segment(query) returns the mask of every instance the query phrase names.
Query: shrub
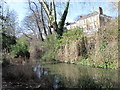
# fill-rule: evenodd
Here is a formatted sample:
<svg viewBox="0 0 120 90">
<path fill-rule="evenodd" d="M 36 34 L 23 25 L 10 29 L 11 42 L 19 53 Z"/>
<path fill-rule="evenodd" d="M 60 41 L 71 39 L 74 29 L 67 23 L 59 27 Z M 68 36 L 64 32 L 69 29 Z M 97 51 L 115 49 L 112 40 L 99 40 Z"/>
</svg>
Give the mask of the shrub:
<svg viewBox="0 0 120 90">
<path fill-rule="evenodd" d="M 57 54 L 56 56 L 57 50 L 58 49 L 60 44 L 59 45 L 59 40 L 56 39 L 56 34 L 51 35 L 47 36 L 47 38 L 43 44 L 42 45 L 44 48 L 44 52 L 42 58 L 44 60 L 53 60 L 57 59 Z"/>
<path fill-rule="evenodd" d="M 16 37 L 14 36 L 8 35 L 4 32 L 2 32 L 2 40 L 0 36 L 0 38 L 2 41 L 2 50 L 8 53 L 11 51 L 11 45 L 15 45 L 16 43 Z"/>
<path fill-rule="evenodd" d="M 26 42 L 27 41 L 22 41 L 18 40 L 16 44 L 10 47 L 12 48 L 11 54 L 15 56 L 18 55 L 24 55 L 27 51 L 28 53 L 28 46 Z"/>
<path fill-rule="evenodd" d="M 75 40 L 79 40 L 78 39 L 82 41 L 83 40 L 82 36 L 83 38 L 83 30 L 77 27 L 75 27 L 75 28 L 68 31 L 64 32 L 62 37 L 58 39 L 57 36 L 58 38 L 57 34 L 48 35 L 47 38 L 43 44 L 44 50 L 45 51 L 43 55 L 42 59 L 47 60 L 58 60 L 58 56 L 57 55 L 59 52 L 58 53 L 59 49 L 63 49 L 64 48 L 66 44 L 68 44 L 73 41 Z"/>
</svg>

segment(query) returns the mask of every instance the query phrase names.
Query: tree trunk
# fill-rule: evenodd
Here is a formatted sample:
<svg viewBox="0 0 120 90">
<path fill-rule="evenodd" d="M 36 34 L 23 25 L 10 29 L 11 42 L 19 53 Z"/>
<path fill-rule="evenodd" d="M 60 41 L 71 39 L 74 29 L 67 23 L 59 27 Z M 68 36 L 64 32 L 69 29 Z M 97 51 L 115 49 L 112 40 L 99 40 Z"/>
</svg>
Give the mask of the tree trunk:
<svg viewBox="0 0 120 90">
<path fill-rule="evenodd" d="M 27 1 L 29 1 L 28 4 L 29 2 L 29 7 L 30 9 L 33 13 L 35 17 L 36 22 L 39 32 L 39 36 L 40 34 L 41 41 L 44 41 L 41 30 L 39 22 L 39 19 L 36 14 L 34 10 L 32 9 L 30 0 Z"/>
<path fill-rule="evenodd" d="M 44 21 L 43 14 L 43 8 L 41 4 L 41 17 L 43 29 L 44 31 L 46 37 L 47 35 L 47 34 Z"/>
<path fill-rule="evenodd" d="M 67 1 L 66 7 L 60 20 L 58 24 L 57 23 L 57 19 L 56 12 L 55 3 L 54 2 L 56 1 L 52 0 L 51 0 L 50 4 L 50 8 L 48 8 L 48 4 L 43 0 L 41 2 L 44 9 L 47 15 L 48 19 L 48 26 L 51 31 L 51 28 L 53 28 L 55 32 L 57 32 L 58 35 L 62 36 L 63 32 L 63 30 L 65 22 L 68 12 L 68 11 L 70 0 Z M 38 0 L 39 2 L 41 1 L 39 0 Z M 51 10 L 51 8 L 52 8 L 52 9 Z"/>
<path fill-rule="evenodd" d="M 57 33 L 58 28 L 57 21 L 56 10 L 54 0 L 52 0 L 53 13 L 54 18 L 53 23 L 53 27 L 54 31 L 56 31 Z"/>
<path fill-rule="evenodd" d="M 58 30 L 57 32 L 61 37 L 63 33 L 63 29 L 65 22 L 68 12 L 68 11 L 70 0 L 68 0 L 66 6 L 66 7 L 60 21 L 59 20 L 58 26 Z"/>
<path fill-rule="evenodd" d="M 52 12 L 51 9 L 52 11 L 51 6 L 50 4 L 50 10 L 49 10 L 47 3 L 43 0 L 42 1 L 38 0 L 41 6 L 41 8 L 42 6 L 45 11 L 48 19 L 48 34 L 52 34 L 51 27 L 52 26 L 51 23 L 50 17 Z"/>
</svg>

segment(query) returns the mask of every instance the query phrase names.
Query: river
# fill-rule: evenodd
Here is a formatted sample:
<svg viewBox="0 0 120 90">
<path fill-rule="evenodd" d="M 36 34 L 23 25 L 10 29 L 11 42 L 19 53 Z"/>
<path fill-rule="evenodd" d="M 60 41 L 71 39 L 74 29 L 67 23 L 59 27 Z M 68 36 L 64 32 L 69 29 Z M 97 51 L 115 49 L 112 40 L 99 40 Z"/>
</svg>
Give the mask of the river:
<svg viewBox="0 0 120 90">
<path fill-rule="evenodd" d="M 47 88 L 51 88 L 51 87 L 55 89 L 60 88 L 93 88 L 97 89 L 104 88 L 118 88 L 119 82 L 118 75 L 118 71 L 116 70 L 108 69 L 94 68 L 86 66 L 81 65 L 67 64 L 63 63 L 55 64 L 41 64 L 37 63 L 39 64 L 32 65 L 32 70 L 36 75 L 37 81 L 40 85 L 41 81 L 43 81 L 41 85 L 44 85 L 46 89 Z M 49 83 L 49 85 L 44 84 L 46 83 Z M 6 85 L 2 86 L 5 88 L 8 88 L 3 86 L 5 86 Z M 43 79 L 44 78 L 46 79 Z"/>
<path fill-rule="evenodd" d="M 41 67 L 46 69 L 47 70 L 46 73 L 47 75 L 47 71 L 49 71 L 48 74 L 54 76 L 54 82 L 53 87 L 56 88 L 64 87 L 65 88 L 118 88 L 118 71 L 116 70 L 107 69 L 95 68 L 90 67 L 81 65 L 67 64 L 61 63 L 59 64 L 47 64 L 41 65 Z"/>
</svg>

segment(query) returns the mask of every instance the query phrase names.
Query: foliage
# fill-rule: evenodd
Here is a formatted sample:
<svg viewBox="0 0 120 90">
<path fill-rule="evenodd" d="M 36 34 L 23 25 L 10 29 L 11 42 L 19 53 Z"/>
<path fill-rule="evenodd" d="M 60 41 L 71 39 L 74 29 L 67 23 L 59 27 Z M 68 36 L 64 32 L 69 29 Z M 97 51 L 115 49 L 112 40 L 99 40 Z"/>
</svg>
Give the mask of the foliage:
<svg viewBox="0 0 120 90">
<path fill-rule="evenodd" d="M 17 39 L 17 43 L 15 45 L 11 46 L 12 49 L 11 54 L 15 55 L 24 54 L 28 51 L 28 46 L 26 42 L 27 41 L 22 40 L 24 41 L 18 40 Z"/>
<path fill-rule="evenodd" d="M 68 30 L 65 32 L 63 34 L 62 38 L 57 41 L 59 42 L 58 45 L 60 42 L 60 46 L 63 47 L 67 44 L 71 43 L 72 41 L 81 40 L 82 37 L 84 37 L 83 34 L 83 29 L 78 28 L 80 27 L 75 27 L 75 28 Z"/>
<path fill-rule="evenodd" d="M 111 21 L 106 24 L 106 26 L 101 27 L 97 33 L 96 36 L 92 37 L 96 39 L 96 46 L 92 52 L 91 50 L 88 58 L 89 59 L 88 62 L 91 61 L 93 61 L 92 66 L 103 68 L 110 68 L 114 69 L 118 68 L 117 62 L 118 60 L 118 44 L 117 46 L 118 38 L 118 31 L 117 31 L 118 29 L 117 20 L 115 19 Z M 85 64 L 85 59 L 82 63 L 82 61 L 80 61 L 81 63 Z"/>
<path fill-rule="evenodd" d="M 71 40 L 72 41 L 78 38 L 82 37 L 83 31 L 83 29 L 78 28 L 80 27 L 76 27 L 72 29 L 71 29 L 68 31 L 63 33 L 62 39 L 63 41 L 67 39 L 67 40 Z"/>
<path fill-rule="evenodd" d="M 118 34 L 117 30 L 118 30 L 117 22 L 118 21 L 114 20 L 110 22 L 109 21 L 108 25 L 105 26 L 100 29 L 99 30 L 97 34 L 98 35 L 94 37 L 96 38 L 97 36 L 96 44 L 97 42 L 97 44 L 96 48 L 92 51 L 89 53 L 91 53 L 87 59 L 87 60 L 85 59 L 81 60 L 75 64 L 77 64 L 88 65 L 101 68 L 109 68 L 114 69 L 118 68 L 117 62 L 118 60 L 118 48 L 117 44 L 118 38 Z"/>
<path fill-rule="evenodd" d="M 16 37 L 14 36 L 7 35 L 4 31 L 2 34 L 2 50 L 4 50 L 8 52 L 12 51 L 11 50 L 11 45 L 14 45 L 16 42 Z"/>
<path fill-rule="evenodd" d="M 80 59 L 80 60 L 74 64 L 78 64 L 79 66 L 79 64 L 84 65 L 95 67 L 100 68 L 106 68 L 117 69 L 117 66 L 114 64 L 117 63 L 113 60 L 109 61 L 107 64 L 104 62 L 100 61 L 96 63 L 93 62 L 95 61 L 93 61 L 88 58 L 89 59 L 81 58 Z"/>
<path fill-rule="evenodd" d="M 80 57 L 80 60 L 74 64 L 78 64 L 91 66 L 93 65 L 93 61 L 89 59 L 86 59 L 82 57 L 81 59 Z"/>
<path fill-rule="evenodd" d="M 47 60 L 58 60 L 58 55 L 57 57 L 58 51 L 58 50 L 64 48 L 64 47 L 66 44 L 71 42 L 75 40 L 78 40 L 78 38 L 82 38 L 82 36 L 83 30 L 78 28 L 77 26 L 76 28 L 75 28 L 63 33 L 63 36 L 61 38 L 57 39 L 58 35 L 59 34 L 56 34 L 48 35 L 46 40 L 45 41 L 44 43 L 43 41 L 43 46 L 46 48 L 44 49 L 45 53 L 43 55 L 42 59 Z"/>
<path fill-rule="evenodd" d="M 57 54 L 56 56 L 57 52 L 56 54 L 57 49 L 59 46 L 58 42 L 59 44 L 59 40 L 56 40 L 55 36 L 56 38 L 56 34 L 51 34 L 53 35 L 48 35 L 46 40 L 45 41 L 42 45 L 44 47 L 44 51 L 45 51 L 43 55 L 42 59 L 47 60 L 52 60 L 57 59 Z"/>
</svg>

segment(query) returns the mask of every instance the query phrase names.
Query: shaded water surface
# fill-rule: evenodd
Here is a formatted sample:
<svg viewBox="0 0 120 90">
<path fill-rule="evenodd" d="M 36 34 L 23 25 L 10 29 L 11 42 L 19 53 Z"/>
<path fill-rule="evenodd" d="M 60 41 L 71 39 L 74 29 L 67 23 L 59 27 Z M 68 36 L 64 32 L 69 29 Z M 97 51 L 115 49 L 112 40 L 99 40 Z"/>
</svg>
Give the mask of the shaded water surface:
<svg viewBox="0 0 120 90">
<path fill-rule="evenodd" d="M 50 88 L 54 89 L 61 88 L 118 88 L 118 74 L 117 70 L 109 70 L 97 68 L 93 68 L 85 66 L 79 65 L 69 64 L 65 64 L 61 63 L 59 64 L 38 64 L 29 66 L 28 70 L 30 71 L 26 70 L 20 78 L 24 76 L 25 77 L 24 73 L 26 74 L 26 73 L 31 72 L 29 76 L 30 82 L 26 82 L 25 84 L 28 84 L 24 87 L 31 88 L 27 86 L 27 85 L 31 83 L 33 84 L 28 86 L 31 86 L 33 88 Z M 5 87 L 5 84 L 4 85 L 3 87 L 5 88 L 7 88 L 8 85 Z M 4 82 L 2 83 L 9 83 L 4 81 Z M 14 86 L 17 88 L 19 88 L 20 87 Z M 34 75 L 30 76 L 32 72 L 32 74 Z M 11 82 L 13 83 L 12 79 Z M 15 70 L 13 69 L 12 69 L 13 71 Z M 25 76 L 29 77 L 27 75 Z M 22 84 L 21 87 L 23 87 Z M 22 67 L 24 67 L 23 65 Z M 17 83 L 19 83 L 18 81 Z"/>
<path fill-rule="evenodd" d="M 60 87 L 71 88 L 118 88 L 118 74 L 117 70 L 110 70 L 106 69 L 94 68 L 86 66 L 79 65 L 67 64 L 47 64 L 49 65 L 44 65 L 43 67 L 48 69 L 49 70 L 50 70 L 49 74 L 58 76 L 59 83 L 57 85 L 59 86 L 55 86 L 58 88 Z"/>
</svg>

